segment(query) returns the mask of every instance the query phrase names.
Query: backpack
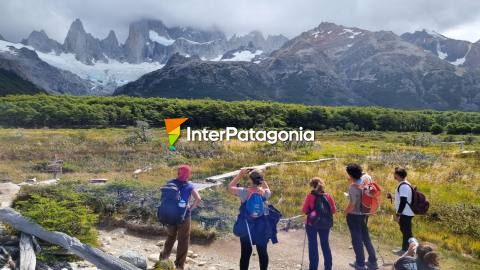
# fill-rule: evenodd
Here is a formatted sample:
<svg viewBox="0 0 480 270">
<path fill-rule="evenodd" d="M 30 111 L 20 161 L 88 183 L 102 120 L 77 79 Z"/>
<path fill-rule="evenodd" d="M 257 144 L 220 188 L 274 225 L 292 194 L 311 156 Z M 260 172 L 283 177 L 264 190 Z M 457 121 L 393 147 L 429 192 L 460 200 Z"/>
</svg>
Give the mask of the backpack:
<svg viewBox="0 0 480 270">
<path fill-rule="evenodd" d="M 424 215 L 428 212 L 430 204 L 425 195 L 421 192 L 417 190 L 417 188 L 407 183 L 403 183 L 398 186 L 397 190 L 398 194 L 400 189 L 401 185 L 405 184 L 409 186 L 411 188 L 412 192 L 412 203 L 407 202 L 410 207 L 414 213 L 415 214 L 420 215 Z"/>
<path fill-rule="evenodd" d="M 188 202 L 182 202 L 181 193 L 182 189 L 188 184 L 181 185 L 172 181 L 170 181 L 161 188 L 161 195 L 160 204 L 157 210 L 157 215 L 159 222 L 165 225 L 178 225 L 182 223 L 185 219 L 188 210 L 187 205 Z"/>
<path fill-rule="evenodd" d="M 248 198 L 245 203 L 246 211 L 248 216 L 252 218 L 257 218 L 264 215 L 265 211 L 265 200 L 263 196 L 263 195 L 258 192 L 251 192 Z"/>
<path fill-rule="evenodd" d="M 360 185 L 356 184 L 356 185 L 362 192 L 360 210 L 363 214 L 371 215 L 376 213 L 380 205 L 381 193 L 382 189 L 377 183 L 372 180 L 367 182 L 369 183 L 364 183 Z"/>
<path fill-rule="evenodd" d="M 314 210 L 316 213 L 315 217 L 311 220 L 311 223 L 314 228 L 319 229 L 330 229 L 333 225 L 333 215 L 331 210 L 331 206 L 327 198 L 326 194 L 318 194 L 314 192 L 310 193 L 315 196 L 315 206 Z"/>
</svg>

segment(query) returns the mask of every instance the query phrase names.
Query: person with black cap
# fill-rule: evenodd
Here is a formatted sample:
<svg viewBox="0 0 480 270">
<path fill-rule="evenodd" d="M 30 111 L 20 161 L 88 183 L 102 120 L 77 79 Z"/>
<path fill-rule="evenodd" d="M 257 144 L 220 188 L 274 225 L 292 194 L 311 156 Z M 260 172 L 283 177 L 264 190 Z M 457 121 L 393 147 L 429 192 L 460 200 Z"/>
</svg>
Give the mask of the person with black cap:
<svg viewBox="0 0 480 270">
<path fill-rule="evenodd" d="M 229 183 L 229 192 L 241 198 L 241 203 L 239 219 L 241 223 L 246 229 L 246 234 L 240 237 L 241 249 L 240 266 L 240 270 L 247 270 L 249 267 L 249 263 L 252 252 L 252 246 L 255 245 L 257 250 L 259 260 L 260 270 L 264 270 L 268 269 L 269 259 L 267 249 L 269 238 L 267 237 L 269 228 L 267 216 L 268 214 L 268 208 L 266 201 L 270 198 L 271 194 L 270 188 L 264 178 L 263 174 L 260 170 L 254 169 L 242 168 L 237 176 Z M 247 187 L 239 187 L 239 180 L 248 175 L 248 180 Z"/>
</svg>

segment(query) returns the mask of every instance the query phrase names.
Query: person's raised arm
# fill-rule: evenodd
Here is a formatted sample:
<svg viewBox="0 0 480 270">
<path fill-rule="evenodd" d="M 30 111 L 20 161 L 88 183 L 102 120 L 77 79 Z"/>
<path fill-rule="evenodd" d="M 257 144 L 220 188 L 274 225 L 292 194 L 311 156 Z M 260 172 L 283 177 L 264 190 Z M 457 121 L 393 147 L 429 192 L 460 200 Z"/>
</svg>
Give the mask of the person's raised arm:
<svg viewBox="0 0 480 270">
<path fill-rule="evenodd" d="M 248 170 L 244 168 L 241 168 L 239 174 L 235 176 L 229 184 L 228 188 L 229 192 L 235 195 L 237 195 L 237 189 L 238 191 L 237 185 L 242 178 L 246 175 L 248 174 Z"/>
<path fill-rule="evenodd" d="M 197 208 L 200 204 L 202 200 L 200 195 L 198 191 L 193 189 L 192 194 L 194 200 L 191 206 L 190 207 L 191 210 Z"/>
<path fill-rule="evenodd" d="M 265 181 L 267 180 L 263 180 L 262 183 L 262 188 L 266 190 L 270 190 L 270 189 L 267 182 Z"/>
</svg>

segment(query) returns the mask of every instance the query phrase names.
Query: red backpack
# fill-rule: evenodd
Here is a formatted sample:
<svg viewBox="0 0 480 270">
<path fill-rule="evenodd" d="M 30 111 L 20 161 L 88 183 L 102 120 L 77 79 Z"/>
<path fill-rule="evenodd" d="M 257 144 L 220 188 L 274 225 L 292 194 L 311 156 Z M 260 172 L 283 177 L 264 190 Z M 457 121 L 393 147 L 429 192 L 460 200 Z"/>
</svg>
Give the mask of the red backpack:
<svg viewBox="0 0 480 270">
<path fill-rule="evenodd" d="M 361 212 L 367 215 L 372 215 L 376 213 L 380 205 L 381 195 L 382 190 L 380 186 L 372 180 L 370 181 L 366 181 L 362 184 L 354 184 L 362 191 L 361 204 L 360 208 Z"/>
</svg>

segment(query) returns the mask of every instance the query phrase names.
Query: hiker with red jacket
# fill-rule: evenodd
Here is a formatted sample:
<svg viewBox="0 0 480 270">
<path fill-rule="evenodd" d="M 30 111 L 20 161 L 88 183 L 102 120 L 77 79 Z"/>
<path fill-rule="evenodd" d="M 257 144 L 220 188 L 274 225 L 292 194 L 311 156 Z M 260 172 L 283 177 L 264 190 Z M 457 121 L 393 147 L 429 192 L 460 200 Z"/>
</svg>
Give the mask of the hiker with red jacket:
<svg viewBox="0 0 480 270">
<path fill-rule="evenodd" d="M 329 237 L 330 231 L 333 225 L 333 216 L 336 212 L 336 206 L 333 197 L 328 193 L 326 193 L 324 180 L 317 177 L 310 179 L 311 193 L 306 196 L 302 209 L 302 212 L 307 215 L 305 223 L 305 227 L 308 240 L 309 254 L 309 261 L 310 263 L 309 270 L 318 270 L 319 262 L 317 234 L 320 239 L 320 246 L 321 246 L 324 259 L 324 270 L 332 270 L 332 255 L 329 243 Z"/>
<path fill-rule="evenodd" d="M 268 270 L 269 259 L 267 249 L 267 245 L 271 235 L 270 233 L 271 229 L 268 218 L 268 208 L 266 201 L 270 198 L 271 194 L 270 188 L 264 178 L 263 173 L 259 170 L 254 169 L 242 168 L 237 176 L 235 176 L 229 185 L 229 192 L 239 197 L 241 201 L 240 215 L 238 221 L 247 229 L 247 234 L 240 236 L 241 249 L 240 270 L 248 270 L 250 258 L 252 254 L 252 248 L 255 244 L 257 251 L 259 260 L 260 270 Z M 239 187 L 240 180 L 248 174 L 248 180 L 247 187 Z"/>
<path fill-rule="evenodd" d="M 367 221 L 367 213 L 362 210 L 363 185 L 366 184 L 364 179 L 362 179 L 363 173 L 361 166 L 357 164 L 348 164 L 346 170 L 350 183 L 348 191 L 349 204 L 345 210 L 347 223 L 351 236 L 352 244 L 356 259 L 351 265 L 354 269 L 360 270 L 369 269 L 378 269 L 376 253 L 369 235 Z M 364 245 L 368 254 L 368 261 L 365 263 Z"/>
<path fill-rule="evenodd" d="M 406 180 L 407 172 L 404 168 L 396 167 L 393 174 L 395 180 L 399 183 L 396 189 L 394 198 L 394 202 L 396 213 L 395 221 L 399 223 L 400 229 L 403 237 L 402 242 L 402 246 L 400 250 L 393 250 L 398 255 L 402 255 L 408 250 L 409 246 L 408 240 L 413 237 L 412 226 L 412 220 L 415 215 L 412 208 L 413 196 L 413 189 L 410 183 Z M 392 195 L 388 192 L 387 198 L 391 199 Z"/>
</svg>

